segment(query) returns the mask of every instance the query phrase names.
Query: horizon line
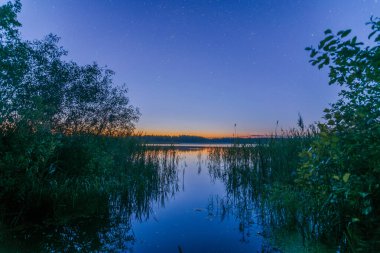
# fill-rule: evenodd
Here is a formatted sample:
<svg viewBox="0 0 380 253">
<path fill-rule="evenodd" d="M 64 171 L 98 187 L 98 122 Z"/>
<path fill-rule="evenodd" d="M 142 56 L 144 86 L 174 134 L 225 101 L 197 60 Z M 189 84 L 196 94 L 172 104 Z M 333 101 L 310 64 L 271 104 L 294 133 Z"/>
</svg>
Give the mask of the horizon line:
<svg viewBox="0 0 380 253">
<path fill-rule="evenodd" d="M 182 137 L 184 136 L 197 137 L 209 139 L 226 138 L 263 138 L 272 136 L 272 134 L 247 134 L 249 133 L 237 134 L 235 137 L 235 134 L 216 133 L 204 132 L 182 132 L 156 131 L 136 131 L 137 135 L 144 136 L 150 136 L 171 137 Z"/>
</svg>

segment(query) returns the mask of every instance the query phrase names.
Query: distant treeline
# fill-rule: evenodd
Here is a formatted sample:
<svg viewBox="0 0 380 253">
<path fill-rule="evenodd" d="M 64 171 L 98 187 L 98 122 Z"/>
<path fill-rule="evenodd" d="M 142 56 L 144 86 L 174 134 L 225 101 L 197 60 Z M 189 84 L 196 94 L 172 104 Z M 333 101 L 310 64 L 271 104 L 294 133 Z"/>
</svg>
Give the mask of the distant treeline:
<svg viewBox="0 0 380 253">
<path fill-rule="evenodd" d="M 271 138 L 269 137 L 247 138 L 235 138 L 231 137 L 215 138 L 209 138 L 198 136 L 185 135 L 173 136 L 149 135 L 140 136 L 135 137 L 145 143 L 150 144 L 167 144 L 190 143 L 196 143 L 219 144 L 230 144 L 234 143 L 245 144 L 251 144 L 264 143 L 268 142 Z"/>
</svg>

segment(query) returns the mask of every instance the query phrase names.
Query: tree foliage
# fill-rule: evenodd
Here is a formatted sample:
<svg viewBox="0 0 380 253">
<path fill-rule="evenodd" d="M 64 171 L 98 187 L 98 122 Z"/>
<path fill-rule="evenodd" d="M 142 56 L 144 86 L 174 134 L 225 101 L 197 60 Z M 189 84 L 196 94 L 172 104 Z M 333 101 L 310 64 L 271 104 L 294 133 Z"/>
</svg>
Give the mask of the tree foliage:
<svg viewBox="0 0 380 253">
<path fill-rule="evenodd" d="M 113 81 L 114 72 L 95 63 L 82 66 L 72 61 L 66 60 L 67 52 L 59 44 L 59 38 L 51 34 L 40 40 L 28 41 L 21 38 L 17 16 L 21 9 L 21 2 L 17 0 L 0 6 L 0 211 L 1 220 L 9 212 L 19 216 L 38 205 L 41 210 L 49 210 L 43 203 L 48 202 L 59 193 L 57 189 L 65 189 L 67 182 L 76 182 L 75 187 L 80 188 L 86 181 L 101 188 L 99 182 L 101 177 L 106 177 L 112 169 L 113 159 L 115 151 L 111 151 L 113 144 L 119 141 L 113 136 L 130 136 L 140 115 L 138 109 L 130 105 L 126 87 L 115 85 Z M 129 148 L 125 146 L 123 155 L 123 159 L 127 159 Z M 119 139 L 127 146 L 127 139 Z"/>
<path fill-rule="evenodd" d="M 325 202 L 321 211 L 332 214 L 327 217 L 335 222 L 332 231 L 343 230 L 352 250 L 374 250 L 380 246 L 380 131 L 380 19 L 372 17 L 368 23 L 371 29 L 368 45 L 358 41 L 356 36 L 350 37 L 351 30 L 341 31 L 335 34 L 329 29 L 325 31 L 325 37 L 316 48 L 312 47 L 305 48 L 310 51 L 311 63 L 319 68 L 329 67 L 330 84 L 335 84 L 342 87 L 337 101 L 324 111 L 324 122 L 318 124 L 320 132 L 319 138 L 304 155 L 305 162 L 299 172 L 298 182 L 307 186 L 317 194 Z"/>
<path fill-rule="evenodd" d="M 130 135 L 139 116 L 138 110 L 129 104 L 127 89 L 123 86 L 116 86 L 113 82 L 114 71 L 99 66 L 95 63 L 89 65 L 81 66 L 74 62 L 70 62 L 63 60 L 67 53 L 59 44 L 59 38 L 54 35 L 48 35 L 43 40 L 27 41 L 22 40 L 18 31 L 20 24 L 17 20 L 17 14 L 21 9 L 20 1 L 1 6 L 0 12 L 1 17 L 0 26 L 0 76 L 0 95 L 1 101 L 0 122 L 1 128 L 4 132 L 9 128 L 15 128 L 20 122 L 24 122 L 32 128 L 43 126 L 55 133 L 71 134 L 76 133 L 89 133 L 99 135 L 114 135 L 123 136 Z"/>
</svg>

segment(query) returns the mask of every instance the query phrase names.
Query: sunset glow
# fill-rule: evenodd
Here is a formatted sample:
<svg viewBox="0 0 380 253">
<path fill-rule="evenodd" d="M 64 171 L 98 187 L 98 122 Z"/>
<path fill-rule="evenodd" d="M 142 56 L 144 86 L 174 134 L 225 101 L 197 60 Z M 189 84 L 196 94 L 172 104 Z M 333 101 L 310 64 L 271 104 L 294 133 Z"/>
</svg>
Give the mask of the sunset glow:
<svg viewBox="0 0 380 253">
<path fill-rule="evenodd" d="M 197 131 L 180 131 L 150 130 L 139 130 L 139 134 L 140 133 L 144 135 L 155 135 L 174 136 L 187 135 L 194 136 L 198 136 L 208 138 L 217 138 L 230 137 L 234 137 L 234 133 L 220 132 Z M 255 137 L 260 136 L 264 136 L 267 134 L 263 133 L 262 134 L 242 133 L 237 133 L 237 137 L 245 138 L 246 137 L 253 136 Z"/>
</svg>

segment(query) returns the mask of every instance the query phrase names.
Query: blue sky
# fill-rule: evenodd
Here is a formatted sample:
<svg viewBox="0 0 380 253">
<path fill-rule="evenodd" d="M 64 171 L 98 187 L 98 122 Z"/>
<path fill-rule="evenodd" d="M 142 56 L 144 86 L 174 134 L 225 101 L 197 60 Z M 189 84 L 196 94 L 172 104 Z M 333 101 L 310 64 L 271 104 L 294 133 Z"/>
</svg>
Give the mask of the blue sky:
<svg viewBox="0 0 380 253">
<path fill-rule="evenodd" d="M 51 32 L 61 37 L 61 45 L 69 51 L 69 58 L 83 64 L 95 61 L 116 71 L 115 83 L 126 83 L 129 88 L 129 94 L 132 104 L 140 108 L 142 115 L 137 127 L 139 131 L 147 133 L 217 135 L 232 135 L 236 122 L 238 134 L 243 135 L 273 132 L 277 121 L 285 129 L 295 125 L 300 112 L 308 124 L 321 119 L 323 109 L 336 100 L 339 88 L 328 85 L 327 72 L 317 70 L 308 63 L 308 55 L 304 48 L 318 43 L 323 37 L 323 31 L 328 28 L 335 30 L 350 28 L 360 38 L 365 39 L 369 29 L 365 24 L 372 15 L 380 15 L 380 3 L 375 0 L 320 0 L 288 1 L 284 0 L 220 1 L 149 1 L 39 0 L 24 0 L 22 11 L 19 17 L 23 25 L 21 32 L 25 39 L 39 39 Z"/>
</svg>

